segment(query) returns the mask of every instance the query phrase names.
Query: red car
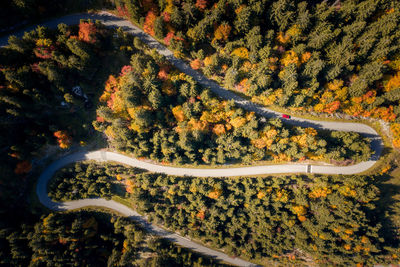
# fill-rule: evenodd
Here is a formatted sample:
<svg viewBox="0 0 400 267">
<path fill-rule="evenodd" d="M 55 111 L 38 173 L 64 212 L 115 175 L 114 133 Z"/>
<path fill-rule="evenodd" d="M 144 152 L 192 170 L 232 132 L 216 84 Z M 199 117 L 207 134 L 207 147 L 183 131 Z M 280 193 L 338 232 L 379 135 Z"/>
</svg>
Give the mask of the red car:
<svg viewBox="0 0 400 267">
<path fill-rule="evenodd" d="M 290 115 L 284 114 L 282 114 L 282 118 L 289 119 L 290 119 Z"/>
</svg>

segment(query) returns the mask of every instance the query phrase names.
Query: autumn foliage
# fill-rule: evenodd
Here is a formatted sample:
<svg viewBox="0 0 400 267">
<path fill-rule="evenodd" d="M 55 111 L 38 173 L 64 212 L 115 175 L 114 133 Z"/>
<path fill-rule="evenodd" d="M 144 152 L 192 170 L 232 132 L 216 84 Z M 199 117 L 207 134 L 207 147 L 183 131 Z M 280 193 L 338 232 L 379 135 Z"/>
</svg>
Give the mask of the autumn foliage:
<svg viewBox="0 0 400 267">
<path fill-rule="evenodd" d="M 400 71 L 394 75 L 389 78 L 385 83 L 384 87 L 385 91 L 390 91 L 395 89 L 399 89 L 400 87 Z"/>
<path fill-rule="evenodd" d="M 183 106 L 177 106 L 173 108 L 172 107 L 172 112 L 175 118 L 178 122 L 181 122 L 185 120 L 186 118 L 183 112 L 182 107 Z"/>
<path fill-rule="evenodd" d="M 132 66 L 128 65 L 126 65 L 122 67 L 120 74 L 120 76 L 123 76 L 131 72 L 132 72 L 133 69 Z"/>
<path fill-rule="evenodd" d="M 79 40 L 81 40 L 88 43 L 95 43 L 96 41 L 96 33 L 97 29 L 95 24 L 92 22 L 81 22 L 79 25 Z"/>
<path fill-rule="evenodd" d="M 203 209 L 199 211 L 196 215 L 196 217 L 200 219 L 200 220 L 204 220 L 205 218 L 205 210 Z"/>
<path fill-rule="evenodd" d="M 155 21 L 157 17 L 153 11 L 149 11 L 146 16 L 145 19 L 144 25 L 143 26 L 143 30 L 147 33 L 153 36 L 154 36 L 154 21 Z"/>
<path fill-rule="evenodd" d="M 215 185 L 210 188 L 210 180 L 199 178 L 178 177 L 165 175 L 144 174 L 135 178 L 136 183 L 143 186 L 137 188 L 132 195 L 139 201 L 138 207 L 145 203 L 149 214 L 158 218 L 168 228 L 186 232 L 190 237 L 200 236 L 201 240 L 214 244 L 225 241 L 243 256 L 254 258 L 262 255 L 273 258 L 285 258 L 288 252 L 282 248 L 282 242 L 305 252 L 316 260 L 338 263 L 344 261 L 336 256 L 346 251 L 353 254 L 357 254 L 358 258 L 351 257 L 345 258 L 349 266 L 354 266 L 349 262 L 370 261 L 378 251 L 383 252 L 383 239 L 381 239 L 381 226 L 371 227 L 371 222 L 375 221 L 376 208 L 368 202 L 374 202 L 379 195 L 379 190 L 364 177 L 352 176 L 316 176 L 307 182 L 300 176 L 267 177 L 263 179 L 257 179 L 253 177 L 213 178 Z M 249 243 L 245 238 L 235 236 L 238 231 L 256 242 L 261 249 L 250 251 L 245 249 Z M 327 184 L 331 192 L 325 196 Z M 342 193 L 353 190 L 354 193 L 346 194 Z M 192 201 L 197 199 L 202 201 Z"/>
<path fill-rule="evenodd" d="M 212 3 L 207 0 L 197 0 L 192 2 L 168 0 L 157 4 L 156 1 L 146 0 L 140 10 L 145 14 L 144 29 L 147 33 L 154 34 L 154 21 L 160 16 L 164 20 L 167 33 L 164 39 L 165 45 L 171 45 L 171 40 L 177 40 L 176 35 L 185 36 L 185 41 L 192 41 L 199 45 L 191 47 L 173 44 L 174 54 L 180 57 L 187 56 L 193 69 L 201 69 L 205 74 L 219 83 L 226 80 L 233 81 L 225 86 L 250 96 L 253 101 L 265 105 L 278 105 L 302 113 L 313 112 L 326 114 L 332 116 L 337 113 L 342 113 L 352 116 L 379 119 L 392 123 L 396 121 L 400 115 L 399 101 L 400 77 L 400 57 L 398 51 L 392 50 L 390 41 L 399 24 L 394 18 L 399 15 L 398 9 L 386 7 L 374 7 L 371 15 L 359 15 L 364 12 L 368 13 L 361 3 L 344 8 L 341 2 L 331 7 L 337 16 L 347 16 L 347 11 L 360 19 L 360 23 L 371 26 L 359 28 L 355 36 L 352 30 L 355 26 L 349 19 L 341 22 L 320 11 L 320 7 L 289 6 L 275 2 L 268 8 L 263 9 L 247 3 L 226 2 Z M 386 25 L 393 30 L 380 33 L 381 25 Z M 267 24 L 263 18 L 271 18 Z M 202 56 L 197 55 L 201 47 Z M 290 19 L 295 13 L 297 19 Z"/>
<path fill-rule="evenodd" d="M 243 59 L 248 59 L 249 55 L 248 49 L 244 47 L 241 47 L 234 49 L 232 53 L 230 54 L 236 56 Z"/>
<path fill-rule="evenodd" d="M 212 41 L 219 40 L 226 41 L 228 38 L 232 28 L 229 24 L 225 23 L 220 25 L 219 25 L 216 29 L 214 33 L 214 40 Z"/>
<path fill-rule="evenodd" d="M 72 139 L 68 134 L 66 131 L 56 131 L 58 132 L 54 132 L 54 136 L 57 138 L 57 142 L 58 142 L 60 148 L 65 149 L 69 147 L 72 143 Z"/>
<path fill-rule="evenodd" d="M 174 39 L 175 35 L 174 36 L 174 32 L 168 32 L 166 36 L 163 41 L 164 41 L 164 43 L 168 46 L 169 46 L 172 39 Z"/>
<path fill-rule="evenodd" d="M 203 64 L 201 60 L 197 59 L 195 59 L 191 61 L 190 64 L 191 68 L 195 69 L 196 70 L 200 69 L 201 68 Z"/>
<path fill-rule="evenodd" d="M 49 59 L 52 57 L 52 53 L 55 49 L 55 45 L 54 47 L 52 40 L 47 38 L 40 38 L 36 40 L 36 48 L 34 49 L 34 53 L 38 58 L 43 59 Z"/>
<path fill-rule="evenodd" d="M 117 12 L 119 16 L 124 17 L 129 17 L 129 12 L 126 6 L 126 5 L 122 6 L 118 6 L 117 8 Z"/>
<path fill-rule="evenodd" d="M 196 0 L 196 2 L 195 6 L 200 10 L 204 10 L 207 6 L 207 0 Z"/>
<path fill-rule="evenodd" d="M 135 54 L 132 58 L 132 67 L 124 66 L 119 76 L 110 76 L 106 83 L 104 91 L 100 99 L 103 104 L 97 114 L 99 118 L 93 124 L 96 130 L 104 132 L 115 145 L 122 148 L 129 146 L 139 155 L 153 158 L 163 162 L 170 162 L 179 164 L 183 162 L 214 164 L 230 161 L 247 161 L 269 160 L 275 162 L 334 159 L 343 160 L 350 155 L 356 160 L 367 158 L 370 152 L 367 140 L 357 135 L 346 136 L 350 144 L 359 143 L 357 149 L 350 148 L 337 136 L 332 138 L 344 146 L 341 151 L 329 153 L 333 149 L 314 129 L 296 128 L 290 129 L 274 121 L 261 122 L 259 117 L 254 113 L 245 111 L 237 107 L 234 102 L 220 100 L 214 97 L 211 92 L 201 87 L 192 77 L 178 71 L 164 62 L 153 61 L 150 56 L 144 61 L 141 56 Z M 236 85 L 237 90 L 245 92 L 251 89 L 251 82 L 249 78 L 243 78 Z M 248 60 L 244 60 L 243 71 L 251 72 L 255 65 Z M 190 63 L 195 69 L 203 61 L 196 59 Z M 131 137 L 144 134 L 150 135 L 144 140 Z M 204 64 L 212 64 L 213 59 L 205 57 Z M 334 110 L 336 102 L 329 102 L 327 107 Z M 248 50 L 243 47 L 244 53 L 248 56 Z M 132 88 L 128 93 L 126 88 Z M 278 89 L 275 93 L 279 96 Z"/>
<path fill-rule="evenodd" d="M 209 191 L 208 197 L 212 199 L 217 199 L 221 196 L 222 192 L 222 190 L 217 188 L 214 188 L 214 190 L 210 192 Z"/>
<path fill-rule="evenodd" d="M 126 191 L 129 193 L 133 193 L 134 187 L 135 189 L 135 185 L 133 181 L 134 180 L 127 179 L 125 181 Z"/>
</svg>

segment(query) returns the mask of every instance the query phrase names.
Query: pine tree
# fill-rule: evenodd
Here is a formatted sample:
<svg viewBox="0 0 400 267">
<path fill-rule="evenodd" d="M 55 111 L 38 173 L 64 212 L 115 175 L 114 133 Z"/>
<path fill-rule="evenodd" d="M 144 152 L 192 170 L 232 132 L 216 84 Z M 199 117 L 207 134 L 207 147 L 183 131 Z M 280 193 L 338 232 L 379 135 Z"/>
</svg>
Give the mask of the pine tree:
<svg viewBox="0 0 400 267">
<path fill-rule="evenodd" d="M 166 33 L 165 23 L 162 17 L 158 17 L 154 22 L 154 32 L 156 37 L 160 39 L 165 38 L 163 37 L 167 34 Z"/>
</svg>

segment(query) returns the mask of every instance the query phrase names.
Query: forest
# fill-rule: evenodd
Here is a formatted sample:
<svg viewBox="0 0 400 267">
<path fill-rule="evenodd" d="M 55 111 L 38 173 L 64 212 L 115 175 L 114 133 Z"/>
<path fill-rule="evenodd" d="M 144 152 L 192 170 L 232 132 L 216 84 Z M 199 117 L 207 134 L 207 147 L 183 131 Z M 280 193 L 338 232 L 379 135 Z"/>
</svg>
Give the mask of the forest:
<svg viewBox="0 0 400 267">
<path fill-rule="evenodd" d="M 191 77 L 174 69 L 164 57 L 149 49 L 135 36 L 130 65 L 123 66 L 118 77 L 110 75 L 99 101 L 96 121 L 92 124 L 97 131 L 104 132 L 115 149 L 130 153 L 139 158 L 143 157 L 164 163 L 219 164 L 241 162 L 249 164 L 262 160 L 277 162 L 312 160 L 319 161 L 343 161 L 348 160 L 355 162 L 366 160 L 372 155 L 368 139 L 355 132 L 330 132 L 318 133 L 315 129 L 285 126 L 280 119 L 265 119 L 237 107 L 233 102 L 219 99 L 208 90 L 202 87 Z"/>
<path fill-rule="evenodd" d="M 290 108 L 293 112 L 306 114 L 310 112 L 332 114 L 340 113 L 358 117 L 381 119 L 392 124 L 393 144 L 400 149 L 400 34 L 399 19 L 400 15 L 399 2 L 390 0 L 340 1 L 298 1 L 280 0 L 268 1 L 218 0 L 175 1 L 171 0 L 145 1 L 141 6 L 139 0 L 116 0 L 117 13 L 130 19 L 173 50 L 176 56 L 184 58 L 189 61 L 192 68 L 197 69 L 227 88 L 246 95 L 253 101 L 264 105 Z"/>
<path fill-rule="evenodd" d="M 57 29 L 53 30 L 42 27 L 30 32 L 26 32 L 22 38 L 10 37 L 8 47 L 0 47 L 0 129 L 2 133 L 0 144 L 2 154 L 0 158 L 0 186 L 2 193 L 0 199 L 6 199 L 10 201 L 24 191 L 27 183 L 23 182 L 31 171 L 34 157 L 38 157 L 48 145 L 58 146 L 62 149 L 66 149 L 77 143 L 86 144 L 95 132 L 91 124 L 95 117 L 93 110 L 99 94 L 97 88 L 103 85 L 110 73 L 118 72 L 120 68 L 125 62 L 126 52 L 118 49 L 125 41 L 121 34 L 92 21 L 82 21 L 79 25 L 73 26 L 59 25 Z M 100 67 L 99 63 L 109 61 L 113 60 L 108 69 Z M 79 89 L 74 91 L 74 87 Z"/>
<path fill-rule="evenodd" d="M 104 213 L 91 211 L 78 211 L 80 212 L 57 213 L 50 213 L 39 218 L 36 223 L 22 225 L 17 228 L 13 227 L 5 227 L 0 230 L 0 264 L 4 266 L 133 266 L 159 266 L 225 266 L 205 257 L 181 248 L 166 241 L 150 235 L 129 219 L 115 215 L 108 215 Z"/>
<path fill-rule="evenodd" d="M 173 231 L 177 231 L 217 248 L 223 249 L 229 254 L 252 259 L 261 262 L 275 261 L 290 263 L 303 262 L 311 259 L 318 264 L 348 266 L 360 263 L 371 265 L 376 263 L 391 262 L 392 257 L 397 257 L 398 240 L 390 238 L 391 230 L 382 228 L 382 219 L 384 212 L 379 210 L 376 205 L 380 197 L 380 190 L 374 185 L 378 177 L 370 176 L 328 176 L 324 175 L 306 176 L 297 176 L 222 178 L 203 178 L 170 176 L 145 172 L 139 173 L 128 167 L 111 165 L 103 166 L 84 162 L 75 164 L 75 168 L 65 167 L 60 172 L 85 178 L 93 184 L 105 173 L 109 174 L 110 179 L 122 182 L 126 191 L 126 197 L 131 198 L 134 209 L 149 215 L 149 219 L 156 223 L 161 224 Z M 71 196 L 76 187 L 65 187 L 60 179 L 54 178 L 49 196 Z M 101 190 L 91 196 L 96 197 L 102 196 Z M 76 197 L 66 197 L 68 201 Z"/>
<path fill-rule="evenodd" d="M 93 21 L 81 21 L 80 25 L 68 26 L 62 23 L 55 29 L 37 27 L 34 31 L 26 32 L 22 38 L 10 37 L 8 46 L 0 48 L 0 129 L 2 133 L 0 140 L 0 219 L 0 265 L 9 266 L 29 265 L 32 259 L 33 251 L 28 245 L 29 239 L 28 234 L 33 233 L 33 226 L 40 223 L 40 214 L 46 214 L 46 211 L 35 206 L 29 198 L 37 177 L 37 170 L 40 169 L 41 159 L 52 146 L 64 151 L 74 146 L 84 145 L 97 135 L 90 123 L 96 118 L 94 107 L 99 96 L 96 88 L 102 87 L 110 73 L 117 73 L 125 63 L 126 51 L 120 50 L 120 45 L 124 45 L 125 39 L 120 31 L 109 29 Z M 51 242 L 42 247 L 38 246 L 39 251 L 50 250 Z M 100 67 L 98 63 L 109 62 L 112 57 L 112 63 L 106 64 L 108 68 Z"/>
<path fill-rule="evenodd" d="M 351 132 L 328 132 L 286 125 L 279 119 L 265 119 L 239 108 L 232 102 L 222 100 L 168 63 L 164 57 L 121 29 L 110 29 L 96 21 L 83 20 L 76 26 L 61 24 L 55 29 L 39 27 L 20 38 L 10 37 L 8 46 L 0 48 L 0 214 L 0 265 L 63 266 L 67 265 L 120 266 L 222 266 L 212 260 L 153 237 L 127 218 L 91 211 L 56 213 L 40 208 L 31 194 L 43 162 L 41 157 L 54 148 L 58 154 L 66 153 L 106 136 L 109 147 L 140 159 L 175 165 L 200 165 L 304 162 L 351 164 L 370 159 L 371 151 L 368 139 Z M 180 0 L 66 0 L 49 2 L 42 0 L 5 0 L 0 5 L 0 35 L 22 26 L 55 16 L 116 5 L 111 12 L 128 19 L 171 49 L 176 57 L 186 60 L 192 67 L 226 88 L 246 97 L 256 103 L 295 114 L 384 121 L 390 130 L 390 139 L 395 148 L 400 148 L 400 4 L 398 0 L 291 1 L 287 0 Z M 396 166 L 385 157 L 385 166 L 375 174 L 346 176 L 308 175 L 226 178 L 203 178 L 168 176 L 112 164 L 76 163 L 59 171 L 49 185 L 49 197 L 58 201 L 86 198 L 119 196 L 130 200 L 133 208 L 149 216 L 150 220 L 211 247 L 222 249 L 228 254 L 261 263 L 300 264 L 312 261 L 317 265 L 362 266 L 397 262 L 400 256 L 398 232 L 399 199 L 392 198 L 400 186 L 382 183 Z"/>
<path fill-rule="evenodd" d="M 58 171 L 51 180 L 48 186 L 48 194 L 53 200 L 62 201 L 99 197 L 110 199 L 112 196 L 117 195 L 124 197 L 126 191 L 124 182 L 126 177 L 130 177 L 145 171 L 143 170 L 132 167 L 126 168 L 114 163 L 105 163 L 101 165 L 95 162 L 85 163 L 78 162 Z"/>
</svg>

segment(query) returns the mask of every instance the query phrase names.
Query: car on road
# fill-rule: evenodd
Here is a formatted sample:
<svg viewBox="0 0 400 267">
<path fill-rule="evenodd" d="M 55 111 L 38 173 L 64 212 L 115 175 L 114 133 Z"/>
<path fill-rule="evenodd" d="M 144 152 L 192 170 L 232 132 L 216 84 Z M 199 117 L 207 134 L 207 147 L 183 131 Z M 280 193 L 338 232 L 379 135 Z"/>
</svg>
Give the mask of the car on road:
<svg viewBox="0 0 400 267">
<path fill-rule="evenodd" d="M 289 119 L 290 119 L 290 115 L 284 114 L 282 114 L 282 118 Z"/>
</svg>

